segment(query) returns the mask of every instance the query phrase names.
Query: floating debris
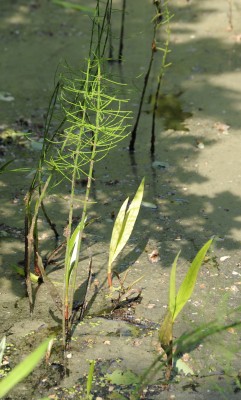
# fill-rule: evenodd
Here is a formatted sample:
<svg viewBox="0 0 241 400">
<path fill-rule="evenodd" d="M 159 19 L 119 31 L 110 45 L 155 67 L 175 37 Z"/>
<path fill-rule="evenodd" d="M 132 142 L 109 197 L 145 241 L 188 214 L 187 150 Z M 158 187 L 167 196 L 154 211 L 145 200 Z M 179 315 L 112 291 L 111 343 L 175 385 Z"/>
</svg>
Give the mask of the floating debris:
<svg viewBox="0 0 241 400">
<path fill-rule="evenodd" d="M 8 92 L 4 92 L 0 91 L 0 101 L 10 102 L 15 100 L 13 96 L 9 93 Z"/>
<path fill-rule="evenodd" d="M 155 161 L 152 163 L 152 167 L 156 169 L 158 169 L 165 170 L 169 168 L 169 164 L 167 162 Z"/>
<path fill-rule="evenodd" d="M 205 147 L 204 143 L 202 141 L 196 140 L 196 147 L 201 150 L 203 150 Z"/>
<path fill-rule="evenodd" d="M 157 209 L 157 205 L 156 205 L 153 203 L 143 201 L 142 203 L 142 207 L 143 206 L 147 208 L 153 209 Z"/>
<path fill-rule="evenodd" d="M 159 251 L 156 249 L 154 249 L 149 255 L 148 253 L 149 261 L 152 263 L 156 263 L 161 260 L 160 259 Z"/>
<path fill-rule="evenodd" d="M 220 261 L 223 262 L 232 257 L 230 256 L 222 256 L 221 258 L 220 256 Z"/>
<path fill-rule="evenodd" d="M 226 133 L 227 135 L 229 128 L 230 130 L 230 126 L 224 123 L 218 122 L 216 122 L 213 126 L 219 131 L 225 134 Z"/>
</svg>

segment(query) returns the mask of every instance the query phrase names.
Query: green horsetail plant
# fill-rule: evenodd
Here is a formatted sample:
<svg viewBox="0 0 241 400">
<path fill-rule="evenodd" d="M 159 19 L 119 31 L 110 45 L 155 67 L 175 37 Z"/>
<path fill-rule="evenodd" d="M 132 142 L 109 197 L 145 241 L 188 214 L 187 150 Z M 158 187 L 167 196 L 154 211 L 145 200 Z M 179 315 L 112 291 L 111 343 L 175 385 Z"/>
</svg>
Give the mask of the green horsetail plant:
<svg viewBox="0 0 241 400">
<path fill-rule="evenodd" d="M 192 262 L 186 275 L 176 295 L 176 267 L 180 252 L 176 256 L 172 266 L 170 277 L 169 296 L 169 300 L 168 309 L 163 321 L 160 327 L 159 334 L 159 338 L 161 345 L 167 356 L 168 364 L 170 370 L 172 366 L 173 350 L 173 324 L 175 320 L 180 312 L 192 295 L 197 278 L 198 273 L 206 254 L 212 243 L 213 239 L 210 239 L 201 249 L 196 256 Z"/>
<path fill-rule="evenodd" d="M 102 72 L 101 62 L 97 57 L 94 64 L 92 59 L 87 61 L 86 71 L 76 75 L 64 75 L 63 80 L 63 86 L 60 93 L 60 101 L 66 117 L 65 131 L 59 137 L 58 145 L 47 161 L 50 167 L 70 182 L 70 199 L 68 225 L 65 230 L 66 242 L 64 277 L 63 310 L 63 336 L 69 339 L 71 327 L 71 319 L 74 295 L 76 288 L 76 281 L 82 237 L 86 222 L 88 209 L 90 202 L 90 193 L 93 180 L 94 164 L 104 158 L 112 148 L 127 135 L 128 121 L 131 117 L 129 111 L 121 110 L 123 104 L 128 101 L 117 98 L 116 93 L 118 84 L 106 78 Z M 81 202 L 82 210 L 81 220 L 75 229 L 73 229 L 73 215 L 76 199 L 76 181 L 82 176 L 87 176 L 87 184 L 84 198 Z"/>
<path fill-rule="evenodd" d="M 2 379 L 0 383 L 0 398 L 2 398 L 15 386 L 26 377 L 30 374 L 43 357 L 47 351 L 50 343 L 52 340 L 51 338 L 46 340 L 36 349 L 21 362 L 10 372 L 9 372 L 7 376 Z"/>
<path fill-rule="evenodd" d="M 59 160 L 58 169 L 51 165 L 50 159 L 51 155 L 55 154 L 58 147 L 63 141 L 60 135 L 66 125 L 67 119 L 65 112 L 62 115 L 59 111 L 61 100 L 59 94 L 62 85 L 62 81 L 60 77 L 56 85 L 50 100 L 45 123 L 42 149 L 38 160 L 38 164 L 33 177 L 28 191 L 25 197 L 25 259 L 24 272 L 27 292 L 29 300 L 30 310 L 32 314 L 34 305 L 32 292 L 31 277 L 31 266 L 33 261 L 35 275 L 39 278 L 38 282 L 42 282 L 43 278 L 38 262 L 41 257 L 38 244 L 38 216 L 40 209 L 49 225 L 55 234 L 56 242 L 58 242 L 59 236 L 55 225 L 50 219 L 44 205 L 44 201 L 50 189 L 58 182 L 66 178 L 70 180 L 65 171 L 61 168 L 61 160 Z M 90 38 L 89 53 L 89 62 L 93 69 L 92 74 L 97 75 L 96 62 L 96 58 L 103 59 L 105 54 L 107 42 L 110 30 L 110 20 L 106 16 L 111 15 L 112 5 L 112 0 L 107 0 L 106 4 L 102 5 L 101 0 L 97 0 L 95 10 L 85 7 L 76 5 L 72 2 L 56 1 L 55 3 L 68 8 L 74 8 L 81 11 L 94 13 Z M 78 90 L 69 105 L 69 109 L 75 109 L 77 103 L 81 101 Z M 44 184 L 48 178 L 48 185 Z M 59 155 L 64 160 L 63 154 Z M 65 161 L 62 168 L 66 167 Z M 4 169 L 7 164 L 1 167 Z"/>
<path fill-rule="evenodd" d="M 63 322 L 63 338 L 65 347 L 71 332 L 72 314 L 80 250 L 83 232 L 86 224 L 88 208 L 90 203 L 90 194 L 94 171 L 94 164 L 105 157 L 112 148 L 127 135 L 128 120 L 131 116 L 129 111 L 123 110 L 123 105 L 128 100 L 120 99 L 116 96 L 118 83 L 105 77 L 102 66 L 110 27 L 109 15 L 111 15 L 112 1 L 108 0 L 102 8 L 101 2 L 97 0 L 90 38 L 89 55 L 85 68 L 81 71 L 74 71 L 68 66 L 60 78 L 50 102 L 44 133 L 43 147 L 35 174 L 25 199 L 26 209 L 25 225 L 26 229 L 25 242 L 25 277 L 30 306 L 30 310 L 33 311 L 33 301 L 30 270 L 32 259 L 34 260 L 35 274 L 40 276 L 39 282 L 44 281 L 49 283 L 49 287 L 53 286 L 45 273 L 40 252 L 38 248 L 38 215 L 41 208 L 51 227 L 55 232 L 56 240 L 58 235 L 47 215 L 42 201 L 52 189 L 63 181 L 70 184 L 70 193 L 68 223 L 64 233 L 66 240 L 63 299 L 62 301 L 58 299 L 58 305 L 62 308 Z M 82 177 L 87 177 L 87 184 L 84 199 L 78 200 L 76 188 L 76 181 Z M 76 200 L 82 208 L 81 220 L 75 230 L 73 226 L 74 211 L 76 207 Z M 51 123 L 56 117 L 60 117 L 60 121 L 51 134 Z"/>
<path fill-rule="evenodd" d="M 112 266 L 117 257 L 126 244 L 131 234 L 135 224 L 140 208 L 144 192 L 144 186 L 145 178 L 143 178 L 139 187 L 132 201 L 128 207 L 129 197 L 125 200 L 120 209 L 115 222 L 112 233 L 110 245 L 108 265 L 108 270 L 107 275 L 109 288 L 112 289 L 113 288 L 112 279 Z"/>
</svg>

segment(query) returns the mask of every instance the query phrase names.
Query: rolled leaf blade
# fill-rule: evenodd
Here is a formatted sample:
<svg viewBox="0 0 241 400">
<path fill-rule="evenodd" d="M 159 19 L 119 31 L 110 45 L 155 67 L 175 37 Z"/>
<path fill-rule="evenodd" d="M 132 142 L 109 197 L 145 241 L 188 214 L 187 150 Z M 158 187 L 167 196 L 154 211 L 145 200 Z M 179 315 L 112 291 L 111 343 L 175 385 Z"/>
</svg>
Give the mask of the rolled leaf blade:
<svg viewBox="0 0 241 400">
<path fill-rule="evenodd" d="M 170 278 L 169 297 L 169 309 L 172 315 L 174 315 L 176 306 L 176 270 L 177 262 L 180 254 L 180 250 L 174 260 L 171 271 Z"/>
<path fill-rule="evenodd" d="M 162 347 L 165 351 L 171 346 L 173 335 L 173 319 L 170 310 L 168 310 L 160 327 L 159 332 L 159 337 L 160 343 Z"/>
</svg>

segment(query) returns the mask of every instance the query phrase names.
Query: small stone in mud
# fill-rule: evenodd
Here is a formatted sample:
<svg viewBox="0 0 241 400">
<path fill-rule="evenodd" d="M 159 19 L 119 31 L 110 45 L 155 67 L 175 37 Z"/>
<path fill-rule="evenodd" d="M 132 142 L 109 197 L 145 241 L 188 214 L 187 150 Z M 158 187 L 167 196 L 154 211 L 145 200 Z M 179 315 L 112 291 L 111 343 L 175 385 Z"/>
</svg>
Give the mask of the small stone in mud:
<svg viewBox="0 0 241 400">
<path fill-rule="evenodd" d="M 151 263 L 155 263 L 161 260 L 160 259 L 159 253 L 157 249 L 153 250 L 149 255 L 148 253 L 149 260 Z"/>
</svg>

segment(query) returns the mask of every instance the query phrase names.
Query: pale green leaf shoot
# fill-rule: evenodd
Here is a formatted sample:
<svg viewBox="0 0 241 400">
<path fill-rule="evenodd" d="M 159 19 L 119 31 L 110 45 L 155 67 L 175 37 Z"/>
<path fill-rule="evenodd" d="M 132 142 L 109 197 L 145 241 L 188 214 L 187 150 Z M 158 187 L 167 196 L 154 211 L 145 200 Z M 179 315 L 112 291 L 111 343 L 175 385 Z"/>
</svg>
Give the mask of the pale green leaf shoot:
<svg viewBox="0 0 241 400">
<path fill-rule="evenodd" d="M 197 254 L 190 266 L 188 271 L 180 287 L 176 297 L 175 308 L 175 310 L 173 316 L 173 321 L 175 320 L 177 316 L 190 298 L 192 294 L 197 278 L 198 273 L 207 252 L 213 240 L 211 238 L 200 250 Z"/>
<path fill-rule="evenodd" d="M 127 210 L 127 206 L 129 198 L 126 199 L 124 203 L 123 203 L 116 219 L 115 226 L 114 224 L 110 246 L 110 250 L 108 268 L 108 272 L 110 272 L 111 266 L 114 261 L 126 244 L 133 230 L 140 208 L 144 192 L 144 185 L 145 179 L 143 178 L 141 183 L 131 203 Z"/>
</svg>

